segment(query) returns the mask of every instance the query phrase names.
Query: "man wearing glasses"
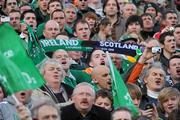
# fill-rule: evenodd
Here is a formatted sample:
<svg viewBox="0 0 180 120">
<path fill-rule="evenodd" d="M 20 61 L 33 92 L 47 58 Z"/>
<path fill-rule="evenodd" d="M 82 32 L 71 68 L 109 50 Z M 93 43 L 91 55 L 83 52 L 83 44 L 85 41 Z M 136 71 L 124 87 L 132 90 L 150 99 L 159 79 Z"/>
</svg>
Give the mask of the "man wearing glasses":
<svg viewBox="0 0 180 120">
<path fill-rule="evenodd" d="M 110 111 L 107 110 L 98 106 L 93 105 L 95 98 L 95 92 L 92 86 L 89 84 L 85 82 L 78 84 L 75 88 L 73 92 L 72 98 L 73 104 L 69 105 L 66 106 L 61 109 L 61 119 L 64 120 L 110 120 Z"/>
</svg>

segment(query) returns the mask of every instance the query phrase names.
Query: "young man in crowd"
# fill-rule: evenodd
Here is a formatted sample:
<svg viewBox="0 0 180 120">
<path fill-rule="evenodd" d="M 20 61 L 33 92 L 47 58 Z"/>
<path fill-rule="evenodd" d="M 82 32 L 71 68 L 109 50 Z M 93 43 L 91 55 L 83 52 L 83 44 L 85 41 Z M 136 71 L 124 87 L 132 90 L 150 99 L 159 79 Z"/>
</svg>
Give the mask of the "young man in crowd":
<svg viewBox="0 0 180 120">
<path fill-rule="evenodd" d="M 153 29 L 154 27 L 154 21 L 153 17 L 149 14 L 147 13 L 142 14 L 141 16 L 143 23 L 143 27 L 140 33 L 141 33 L 142 38 L 146 41 L 148 38 L 152 38 L 155 33 Z"/>
<path fill-rule="evenodd" d="M 120 37 L 124 32 L 125 26 L 125 22 L 122 18 L 121 20 L 120 14 L 120 10 L 117 0 L 105 0 L 103 6 L 103 12 L 106 17 L 109 18 L 113 29 L 112 30 L 112 37 L 113 41 L 118 41 Z"/>
<path fill-rule="evenodd" d="M 169 85 L 172 86 L 176 84 L 180 83 L 180 55 L 173 55 L 168 61 L 168 67 L 167 71 L 169 75 L 166 80 L 167 80 L 169 84 L 168 87 Z"/>
<path fill-rule="evenodd" d="M 160 62 L 162 63 L 163 67 L 167 73 L 168 63 L 168 61 L 175 52 L 176 50 L 176 45 L 175 38 L 172 32 L 165 32 L 161 34 L 159 41 L 161 44 L 163 49 L 162 50 L 160 57 Z"/>
<path fill-rule="evenodd" d="M 85 20 L 78 20 L 74 25 L 74 35 L 77 39 L 85 41 L 90 41 L 90 35 L 91 33 L 89 25 Z"/>
<path fill-rule="evenodd" d="M 16 0 L 5 0 L 4 5 L 4 10 L 3 10 L 6 15 L 9 15 L 9 12 L 12 10 L 19 10 L 18 3 L 18 1 Z"/>
<path fill-rule="evenodd" d="M 10 24 L 19 35 L 20 33 L 20 19 L 21 15 L 20 11 L 16 10 L 13 10 L 9 12 L 10 22 Z"/>
<path fill-rule="evenodd" d="M 65 29 L 66 20 L 64 11 L 62 10 L 57 9 L 53 11 L 50 15 L 50 19 L 55 21 L 59 24 L 60 32 L 66 32 Z"/>
</svg>

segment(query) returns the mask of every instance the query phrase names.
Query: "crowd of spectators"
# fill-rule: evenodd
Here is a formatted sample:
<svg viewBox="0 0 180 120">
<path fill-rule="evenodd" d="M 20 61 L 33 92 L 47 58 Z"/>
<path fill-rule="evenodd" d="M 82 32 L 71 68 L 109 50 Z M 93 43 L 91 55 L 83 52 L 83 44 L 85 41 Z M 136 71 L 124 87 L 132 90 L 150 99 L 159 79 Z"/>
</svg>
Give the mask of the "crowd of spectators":
<svg viewBox="0 0 180 120">
<path fill-rule="evenodd" d="M 7 21 L 14 29 L 21 39 L 25 50 L 28 50 L 29 35 L 27 25 L 31 27 L 39 41 L 44 39 L 49 40 L 55 39 L 60 40 L 104 41 L 111 42 L 120 42 L 126 44 L 136 44 L 143 47 L 142 53 L 135 62 L 130 61 L 121 54 L 115 53 L 109 53 L 111 58 L 124 81 L 134 104 L 140 113 L 136 116 L 133 116 L 132 112 L 127 106 L 116 109 L 113 108 L 112 80 L 106 52 L 100 49 L 94 49 L 90 52 L 74 51 L 68 51 L 61 49 L 45 53 L 47 58 L 40 64 L 39 71 L 46 82 L 42 87 L 34 90 L 21 91 L 14 94 L 17 99 L 20 103 L 18 105 L 13 96 L 7 96 L 2 86 L 0 86 L 0 120 L 91 120 L 180 120 L 180 39 L 180 4 L 179 0 L 0 0 L 0 17 L 10 19 L 8 20 L 0 19 L 0 25 Z"/>
</svg>

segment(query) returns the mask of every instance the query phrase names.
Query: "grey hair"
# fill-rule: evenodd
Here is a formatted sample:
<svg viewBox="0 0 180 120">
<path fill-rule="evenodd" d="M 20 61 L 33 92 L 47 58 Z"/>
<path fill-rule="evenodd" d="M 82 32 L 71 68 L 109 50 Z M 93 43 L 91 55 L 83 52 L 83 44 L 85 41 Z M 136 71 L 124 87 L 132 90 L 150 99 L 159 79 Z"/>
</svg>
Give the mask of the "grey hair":
<svg viewBox="0 0 180 120">
<path fill-rule="evenodd" d="M 155 68 L 163 70 L 164 74 L 163 73 L 164 77 L 164 81 L 165 80 L 166 74 L 165 70 L 163 69 L 165 68 L 163 68 L 161 63 L 156 61 L 157 62 L 153 62 L 148 68 L 144 69 L 142 77 L 143 79 L 147 77 L 149 74 L 149 72 L 151 68 Z"/>
<path fill-rule="evenodd" d="M 114 116 L 115 113 L 118 112 L 124 111 L 129 113 L 131 116 L 131 120 L 132 118 L 132 112 L 129 108 L 125 107 L 118 107 L 118 108 L 114 110 L 111 114 L 111 120 L 113 120 Z"/>
<path fill-rule="evenodd" d="M 54 54 L 54 53 L 59 52 L 68 52 L 66 50 L 62 49 L 57 49 L 57 50 L 53 52 L 52 59 Z"/>
<path fill-rule="evenodd" d="M 77 84 L 73 91 L 72 95 L 73 97 L 76 93 L 77 95 L 77 92 L 79 88 L 79 87 L 83 86 L 87 86 L 91 88 L 93 93 L 93 97 L 95 97 L 95 92 L 94 87 L 90 84 L 86 82 L 81 82 L 83 83 L 79 83 L 78 86 Z"/>
<path fill-rule="evenodd" d="M 73 64 L 71 56 L 70 58 L 69 55 L 67 51 L 63 49 L 59 49 L 55 51 L 54 51 L 52 55 L 52 58 L 55 59 L 54 56 L 55 53 L 58 52 L 66 52 L 68 56 L 69 62 L 68 60 L 69 65 Z"/>
<path fill-rule="evenodd" d="M 63 80 L 65 76 L 65 74 L 64 70 L 62 66 L 57 60 L 53 59 L 48 59 L 44 61 L 43 62 L 40 67 L 40 72 L 43 74 L 45 67 L 47 64 L 59 66 L 62 72 L 63 72 L 62 77 Z"/>
<path fill-rule="evenodd" d="M 64 3 L 64 9 L 71 8 L 73 8 L 74 9 L 76 14 L 77 14 L 78 10 L 76 6 L 74 4 L 70 3 L 66 3 L 65 5 Z"/>
<path fill-rule="evenodd" d="M 60 109 L 55 103 L 55 102 L 49 99 L 45 98 L 40 98 L 42 99 L 37 100 L 34 105 L 30 110 L 31 112 L 32 118 L 38 118 L 38 112 L 41 107 L 46 106 L 50 106 L 56 109 L 58 113 L 59 116 L 58 116 L 60 119 Z"/>
</svg>

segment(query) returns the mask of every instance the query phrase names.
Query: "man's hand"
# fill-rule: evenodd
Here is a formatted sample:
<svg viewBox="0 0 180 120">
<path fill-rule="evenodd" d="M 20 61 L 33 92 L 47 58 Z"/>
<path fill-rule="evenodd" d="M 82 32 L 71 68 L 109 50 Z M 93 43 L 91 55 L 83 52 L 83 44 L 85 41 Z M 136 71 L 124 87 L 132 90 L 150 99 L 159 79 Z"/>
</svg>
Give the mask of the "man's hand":
<svg viewBox="0 0 180 120">
<path fill-rule="evenodd" d="M 18 115 L 20 119 L 21 120 L 32 120 L 31 115 L 31 114 L 28 108 L 21 104 L 16 107 L 16 108 Z"/>
<path fill-rule="evenodd" d="M 143 64 L 146 60 L 148 60 L 153 57 L 159 55 L 157 54 L 153 54 L 152 51 L 152 47 L 155 47 L 160 46 L 159 42 L 158 41 L 153 39 L 153 40 L 148 41 L 150 42 L 144 43 L 142 44 L 146 47 L 145 48 L 142 55 L 139 59 L 138 62 Z"/>
</svg>

